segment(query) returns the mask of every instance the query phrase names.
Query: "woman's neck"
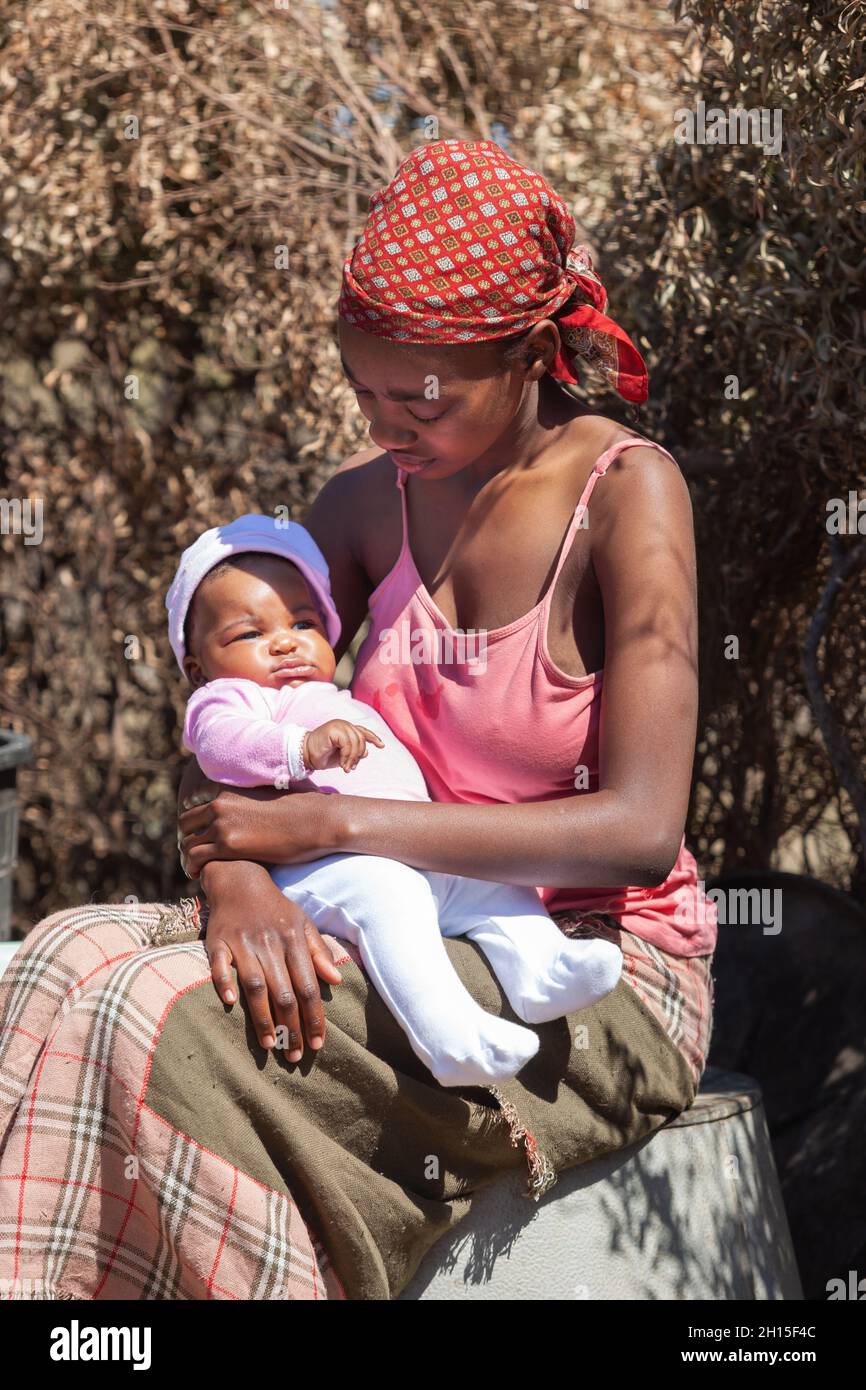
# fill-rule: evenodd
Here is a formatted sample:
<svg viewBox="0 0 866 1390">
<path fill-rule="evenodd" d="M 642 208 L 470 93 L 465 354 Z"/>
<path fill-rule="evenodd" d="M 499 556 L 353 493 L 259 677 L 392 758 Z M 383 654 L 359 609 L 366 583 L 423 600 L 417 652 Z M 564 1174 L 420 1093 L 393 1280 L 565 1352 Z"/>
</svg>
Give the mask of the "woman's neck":
<svg viewBox="0 0 866 1390">
<path fill-rule="evenodd" d="M 534 382 L 510 424 L 482 456 L 444 482 L 457 490 L 468 499 L 472 497 L 496 475 L 527 473 L 537 467 L 544 456 L 555 447 L 577 417 L 592 417 L 594 413 L 564 390 L 547 374 L 538 382 Z"/>
</svg>

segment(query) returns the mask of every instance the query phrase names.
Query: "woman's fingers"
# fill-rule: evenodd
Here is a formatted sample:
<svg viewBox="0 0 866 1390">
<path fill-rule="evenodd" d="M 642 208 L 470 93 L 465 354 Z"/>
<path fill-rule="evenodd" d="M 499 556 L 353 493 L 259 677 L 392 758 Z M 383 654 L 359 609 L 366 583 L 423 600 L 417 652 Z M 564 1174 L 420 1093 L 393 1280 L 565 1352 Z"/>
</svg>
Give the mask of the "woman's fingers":
<svg viewBox="0 0 866 1390">
<path fill-rule="evenodd" d="M 236 949 L 235 962 L 240 983 L 244 993 L 253 1027 L 261 1047 L 267 1050 L 274 1047 L 276 1042 L 276 1032 L 270 1008 L 268 975 L 261 957 L 264 952 L 261 940 L 257 938 L 254 950 L 245 945 Z"/>
<path fill-rule="evenodd" d="M 181 813 L 178 819 L 178 823 L 183 835 L 188 836 L 198 833 L 209 826 L 213 818 L 212 802 L 205 803 L 191 807 Z"/>
<path fill-rule="evenodd" d="M 328 983 L 337 984 L 342 983 L 342 976 L 334 961 L 331 953 L 314 924 L 307 917 L 304 927 L 308 951 L 315 971 L 318 977 Z"/>
<path fill-rule="evenodd" d="M 239 980 L 244 991 L 254 1029 L 261 1046 L 266 1049 L 277 1047 L 286 1052 L 289 1061 L 296 1062 L 302 1059 L 305 1037 L 312 1051 L 318 1051 L 324 1043 L 325 1019 L 318 975 L 330 983 L 341 983 L 342 977 L 334 965 L 331 955 L 316 929 L 300 908 L 296 907 L 297 916 L 291 924 L 284 924 L 279 932 L 266 932 L 256 936 L 255 945 L 238 952 L 236 962 Z"/>
<path fill-rule="evenodd" d="M 238 889 L 228 893 L 225 876 L 218 875 L 207 891 L 213 890 L 205 941 L 214 987 L 223 1003 L 233 1005 L 241 993 L 258 1043 L 267 1050 L 278 1046 L 292 1063 L 303 1057 L 305 1037 L 314 1052 L 322 1046 L 325 1033 L 325 1019 L 319 979 L 335 986 L 343 981 L 324 940 L 300 906 L 284 896 L 264 869 L 248 864 Z"/>
<path fill-rule="evenodd" d="M 303 1036 L 298 997 L 291 971 L 281 950 L 283 942 L 275 943 L 273 950 L 269 951 L 266 963 L 266 973 L 272 1013 L 277 1025 L 274 1045 L 286 1052 L 290 1062 L 301 1061 L 303 1053 Z"/>
<path fill-rule="evenodd" d="M 181 815 L 179 819 L 179 827 L 181 831 L 180 849 L 183 856 L 194 869 L 197 876 L 206 861 L 199 852 L 212 845 L 214 836 L 214 821 L 213 814 L 208 805 L 192 808 Z"/>
<path fill-rule="evenodd" d="M 218 857 L 216 847 L 212 844 L 204 844 L 197 847 L 182 847 L 182 851 L 190 877 L 196 879 L 200 878 L 202 870 L 206 864 Z"/>
<path fill-rule="evenodd" d="M 180 851 L 197 876 L 206 863 L 215 858 L 245 858 L 245 850 L 236 844 L 240 808 L 236 806 L 220 809 L 217 802 L 213 801 L 205 806 L 194 808 L 180 817 L 180 825 L 183 832 L 180 841 Z M 256 810 L 263 810 L 260 803 Z M 198 817 L 194 822 L 192 816 Z"/>
<path fill-rule="evenodd" d="M 206 939 L 205 946 L 208 956 L 211 969 L 212 980 L 218 995 L 223 1003 L 230 1006 L 236 1002 L 237 997 L 232 969 L 232 953 L 228 945 L 219 941 L 213 948 L 209 948 Z"/>
<path fill-rule="evenodd" d="M 292 983 L 296 1004 L 301 1013 L 304 1035 L 313 1051 L 319 1050 L 324 1043 L 325 1025 L 324 1009 L 317 975 L 308 943 L 307 928 L 315 932 L 315 928 L 299 909 L 302 920 L 300 931 L 292 931 L 285 940 L 285 961 Z M 289 1060 L 299 1060 L 294 1057 L 290 1053 Z M 320 943 L 324 951 L 324 943 Z"/>
</svg>

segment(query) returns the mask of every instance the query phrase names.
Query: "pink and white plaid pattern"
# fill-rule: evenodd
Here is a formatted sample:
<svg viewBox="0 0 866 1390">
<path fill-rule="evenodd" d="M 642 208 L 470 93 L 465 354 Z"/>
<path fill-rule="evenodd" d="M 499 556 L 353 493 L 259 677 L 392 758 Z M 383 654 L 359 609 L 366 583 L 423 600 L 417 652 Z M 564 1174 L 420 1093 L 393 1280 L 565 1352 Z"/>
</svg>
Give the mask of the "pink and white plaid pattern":
<svg viewBox="0 0 866 1390">
<path fill-rule="evenodd" d="M 152 1055 L 168 1011 L 186 991 L 212 987 L 206 954 L 197 941 L 152 948 L 163 924 L 197 909 L 196 899 L 178 905 L 86 906 L 57 913 L 34 929 L 0 982 L 0 1297 L 143 1299 L 322 1299 L 343 1297 L 339 1280 L 293 1204 L 176 1130 L 142 1104 Z M 336 958 L 346 958 L 341 944 L 326 937 Z"/>
<path fill-rule="evenodd" d="M 624 956 L 622 978 L 637 994 L 689 1065 L 697 1089 L 706 1064 L 712 1032 L 714 998 L 714 983 L 712 973 L 712 955 L 681 957 L 666 952 L 619 926 L 615 918 L 609 914 L 565 910 L 552 915 L 568 937 L 603 937 L 620 946 Z"/>
<path fill-rule="evenodd" d="M 0 982 L 0 1298 L 167 1299 L 342 1299 L 346 1295 L 326 1253 L 292 1201 L 206 1149 L 149 1109 L 143 1100 L 154 1051 L 170 1009 L 187 991 L 212 987 L 202 944 L 171 938 L 199 923 L 199 901 L 193 897 L 178 904 L 88 905 L 56 913 L 35 927 Z M 706 1060 L 712 1017 L 711 958 L 674 958 L 605 920 L 560 913 L 558 921 L 567 935 L 607 933 L 624 949 L 624 975 L 689 1063 L 697 1085 Z M 337 961 L 350 958 L 336 938 L 324 937 Z"/>
</svg>

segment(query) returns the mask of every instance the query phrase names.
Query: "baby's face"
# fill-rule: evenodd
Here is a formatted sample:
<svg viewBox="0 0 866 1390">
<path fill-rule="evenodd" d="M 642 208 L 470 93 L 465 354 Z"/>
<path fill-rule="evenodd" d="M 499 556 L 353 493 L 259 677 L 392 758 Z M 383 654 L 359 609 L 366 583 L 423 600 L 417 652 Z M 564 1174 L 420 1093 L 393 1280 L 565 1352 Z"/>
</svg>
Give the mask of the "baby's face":
<svg viewBox="0 0 866 1390">
<path fill-rule="evenodd" d="M 270 554 L 245 553 L 222 573 L 205 577 L 195 594 L 190 622 L 190 649 L 183 666 L 193 687 L 221 677 L 247 678 L 263 686 L 277 688 L 333 679 L 336 664 L 323 621 L 305 579 L 291 562 Z"/>
</svg>

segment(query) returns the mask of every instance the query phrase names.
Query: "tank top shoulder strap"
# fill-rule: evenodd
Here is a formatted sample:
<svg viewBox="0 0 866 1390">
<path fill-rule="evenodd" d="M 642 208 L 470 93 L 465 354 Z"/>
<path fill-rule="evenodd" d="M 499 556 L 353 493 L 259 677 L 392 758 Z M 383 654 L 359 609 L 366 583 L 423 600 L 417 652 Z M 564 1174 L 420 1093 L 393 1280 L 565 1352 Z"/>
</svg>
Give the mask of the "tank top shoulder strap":
<svg viewBox="0 0 866 1390">
<path fill-rule="evenodd" d="M 674 462 L 673 456 L 662 446 L 655 441 L 640 437 L 635 438 L 628 438 L 619 441 L 601 455 L 594 466 L 593 475 L 602 475 L 607 469 L 612 461 L 626 448 L 637 446 L 647 447 L 656 449 L 665 454 Z"/>
<path fill-rule="evenodd" d="M 560 550 L 559 558 L 553 578 L 547 590 L 546 601 L 550 601 L 562 568 L 567 559 L 576 531 L 580 526 L 592 493 L 599 477 L 603 476 L 612 462 L 624 449 L 639 445 L 658 449 L 674 461 L 668 451 L 654 441 L 642 438 L 627 438 L 614 444 L 599 457 L 594 465 L 574 512 Z"/>
<path fill-rule="evenodd" d="M 571 549 L 575 533 L 580 525 L 598 478 L 603 476 L 613 461 L 624 449 L 640 445 L 658 449 L 675 462 L 671 454 L 655 441 L 639 437 L 620 440 L 603 453 L 596 461 L 572 516 L 569 526 L 561 546 L 555 572 L 544 597 L 543 606 L 549 605 L 561 571 Z M 407 473 L 397 465 L 395 483 L 400 493 L 402 513 L 402 544 L 396 567 L 404 563 L 409 544 L 406 486 Z"/>
</svg>

